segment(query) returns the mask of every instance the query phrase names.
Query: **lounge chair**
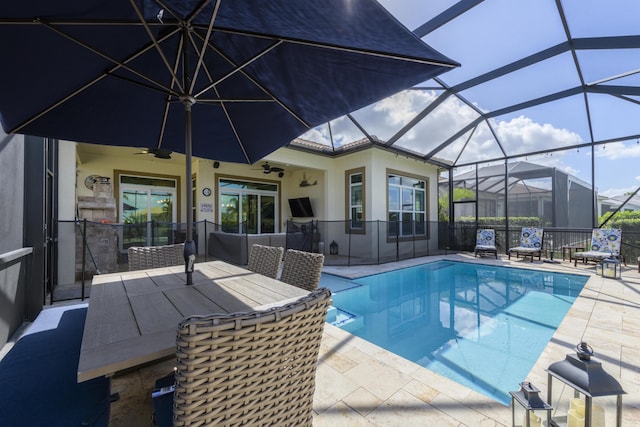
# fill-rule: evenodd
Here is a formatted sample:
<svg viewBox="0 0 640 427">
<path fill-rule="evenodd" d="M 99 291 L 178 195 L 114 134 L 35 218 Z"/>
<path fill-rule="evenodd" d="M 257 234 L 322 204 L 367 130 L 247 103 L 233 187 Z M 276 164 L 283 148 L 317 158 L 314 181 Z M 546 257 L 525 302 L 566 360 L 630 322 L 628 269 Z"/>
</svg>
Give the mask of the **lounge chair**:
<svg viewBox="0 0 640 427">
<path fill-rule="evenodd" d="M 531 258 L 531 262 L 533 262 L 533 258 L 537 255 L 540 261 L 541 257 L 543 244 L 544 228 L 522 228 L 520 242 L 519 246 L 510 248 L 508 252 L 508 259 L 511 260 L 511 254 L 515 252 L 517 259 L 521 256 L 524 258 L 529 257 Z"/>
<path fill-rule="evenodd" d="M 497 260 L 497 249 L 495 243 L 495 230 L 491 229 L 477 229 L 476 244 L 474 251 L 474 256 L 477 257 L 479 253 L 481 256 L 485 254 L 493 254 Z"/>
<path fill-rule="evenodd" d="M 285 306 L 263 311 L 188 317 L 178 326 L 176 342 L 176 373 L 163 378 L 153 396 L 155 424 L 181 426 L 199 425 L 251 425 L 274 426 L 311 426 L 316 370 L 327 310 L 331 302 L 329 289 L 321 288 Z"/>
<path fill-rule="evenodd" d="M 621 229 L 603 229 L 597 228 L 592 230 L 592 237 L 590 246 L 588 251 L 576 252 L 573 257 L 575 267 L 579 258 L 585 263 L 588 261 L 598 262 L 608 258 L 621 259 L 620 251 L 621 239 Z"/>
</svg>

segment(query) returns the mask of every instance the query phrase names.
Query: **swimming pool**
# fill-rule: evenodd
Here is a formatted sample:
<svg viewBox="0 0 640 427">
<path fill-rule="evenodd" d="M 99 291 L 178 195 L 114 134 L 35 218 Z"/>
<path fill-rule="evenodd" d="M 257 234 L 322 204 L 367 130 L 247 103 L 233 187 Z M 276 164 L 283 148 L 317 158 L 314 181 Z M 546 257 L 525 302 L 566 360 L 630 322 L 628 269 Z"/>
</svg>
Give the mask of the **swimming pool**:
<svg viewBox="0 0 640 427">
<path fill-rule="evenodd" d="M 320 285 L 332 289 L 334 310 L 329 312 L 328 321 L 351 333 L 456 381 L 506 405 L 510 404 L 509 390 L 517 390 L 535 363 L 586 282 L 587 276 L 446 261 L 440 261 L 351 280 L 323 273 Z"/>
</svg>

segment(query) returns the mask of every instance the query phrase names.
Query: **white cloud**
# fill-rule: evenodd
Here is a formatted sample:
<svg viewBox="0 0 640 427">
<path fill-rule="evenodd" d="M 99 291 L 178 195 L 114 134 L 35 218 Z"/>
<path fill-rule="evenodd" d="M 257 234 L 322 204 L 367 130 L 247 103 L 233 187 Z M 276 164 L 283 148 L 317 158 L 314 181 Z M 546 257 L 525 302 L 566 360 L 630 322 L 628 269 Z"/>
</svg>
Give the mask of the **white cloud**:
<svg viewBox="0 0 640 427">
<path fill-rule="evenodd" d="M 611 187 L 604 190 L 598 190 L 598 195 L 603 196 L 609 197 L 613 197 L 623 195 L 634 192 L 637 188 L 637 186 L 630 186 L 626 187 Z"/>
<path fill-rule="evenodd" d="M 520 153 L 537 151 L 543 149 L 549 149 L 573 146 L 583 143 L 583 141 L 579 134 L 570 131 L 566 129 L 557 128 L 548 123 L 542 124 L 534 122 L 532 119 L 521 115 L 508 121 L 498 121 L 496 124 L 496 132 L 506 147 L 510 147 Z"/>
<path fill-rule="evenodd" d="M 595 147 L 595 154 L 596 158 L 602 158 L 610 160 L 626 159 L 640 157 L 640 144 L 636 143 L 625 144 L 624 142 L 615 142 Z"/>
</svg>

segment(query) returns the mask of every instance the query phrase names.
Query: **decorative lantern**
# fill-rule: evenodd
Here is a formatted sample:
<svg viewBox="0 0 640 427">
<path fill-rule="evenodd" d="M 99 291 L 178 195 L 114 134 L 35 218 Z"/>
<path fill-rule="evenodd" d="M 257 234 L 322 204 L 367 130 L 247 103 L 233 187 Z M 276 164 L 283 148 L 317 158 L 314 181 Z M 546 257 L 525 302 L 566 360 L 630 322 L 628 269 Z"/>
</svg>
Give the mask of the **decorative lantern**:
<svg viewBox="0 0 640 427">
<path fill-rule="evenodd" d="M 330 245 L 330 255 L 338 255 L 338 244 L 337 244 L 334 239 Z"/>
<path fill-rule="evenodd" d="M 550 425 L 552 406 L 539 397 L 540 390 L 529 382 L 524 382 L 520 384 L 520 390 L 509 392 L 512 397 L 512 426 L 517 427 L 538 427 Z"/>
<path fill-rule="evenodd" d="M 603 370 L 600 362 L 592 359 L 593 350 L 586 342 L 582 342 L 576 346 L 577 354 L 567 354 L 565 360 L 551 364 L 547 370 L 548 376 L 548 401 L 553 404 L 555 410 L 552 416 L 550 425 L 557 427 L 561 426 L 572 427 L 622 427 L 622 396 L 624 392 L 617 380 Z"/>
<path fill-rule="evenodd" d="M 596 273 L 603 277 L 619 279 L 621 278 L 621 264 L 620 260 L 609 258 L 604 260 L 596 265 Z"/>
</svg>

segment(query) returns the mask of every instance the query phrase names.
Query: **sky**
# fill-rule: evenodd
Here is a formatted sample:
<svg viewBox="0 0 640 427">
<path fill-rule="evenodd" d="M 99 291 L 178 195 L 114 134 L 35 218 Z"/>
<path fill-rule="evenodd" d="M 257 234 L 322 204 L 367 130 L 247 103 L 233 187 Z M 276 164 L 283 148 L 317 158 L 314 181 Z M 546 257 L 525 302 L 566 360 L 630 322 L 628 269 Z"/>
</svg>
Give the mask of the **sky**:
<svg viewBox="0 0 640 427">
<path fill-rule="evenodd" d="M 640 119 L 640 96 L 617 97 L 605 94 L 579 94 L 559 100 L 493 117 L 490 124 L 509 156 L 562 147 L 574 147 L 566 150 L 538 156 L 523 155 L 522 160 L 557 167 L 589 183 L 592 179 L 592 158 L 595 158 L 595 181 L 599 194 L 613 196 L 636 190 L 640 184 Z M 487 0 L 423 37 L 424 41 L 439 52 L 461 63 L 461 67 L 442 74 L 439 79 L 448 86 L 453 86 L 522 58 L 566 41 L 566 35 L 554 0 Z M 536 98 L 579 86 L 581 74 L 585 83 L 640 87 L 640 48 L 618 49 L 577 50 L 578 69 L 570 52 L 565 52 L 533 65 L 462 91 L 461 95 L 479 111 L 490 112 Z M 562 1 L 571 37 L 588 37 L 637 35 L 637 19 L 640 14 L 640 4 L 635 0 L 613 0 L 606 2 L 594 0 Z M 440 95 L 437 82 L 429 81 L 355 112 L 353 116 L 370 133 L 386 141 Z M 426 118 L 397 141 L 398 146 L 423 154 L 428 153 L 478 117 L 475 109 L 450 96 Z M 501 157 L 501 151 L 488 125 L 481 124 L 435 155 L 460 164 Z M 457 2 L 449 0 L 378 0 L 381 4 L 409 29 L 414 30 Z M 331 132 L 337 145 L 364 138 L 362 132 L 345 117 L 331 122 Z M 320 142 L 329 143 L 327 126 L 313 130 L 304 137 Z M 599 142 L 622 138 L 620 142 L 608 142 L 593 149 L 579 146 L 592 140 L 588 124 L 587 107 L 590 114 L 594 140 Z"/>
</svg>

